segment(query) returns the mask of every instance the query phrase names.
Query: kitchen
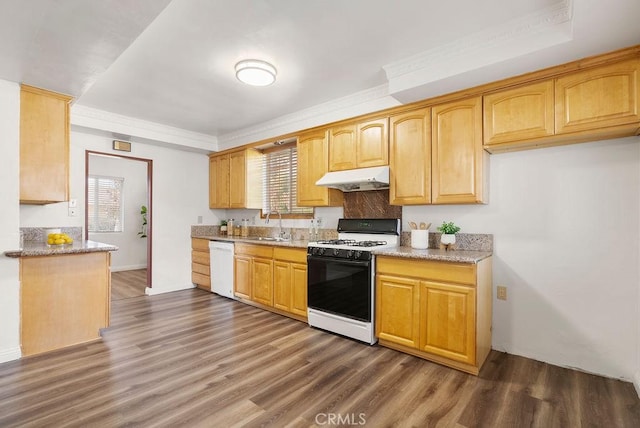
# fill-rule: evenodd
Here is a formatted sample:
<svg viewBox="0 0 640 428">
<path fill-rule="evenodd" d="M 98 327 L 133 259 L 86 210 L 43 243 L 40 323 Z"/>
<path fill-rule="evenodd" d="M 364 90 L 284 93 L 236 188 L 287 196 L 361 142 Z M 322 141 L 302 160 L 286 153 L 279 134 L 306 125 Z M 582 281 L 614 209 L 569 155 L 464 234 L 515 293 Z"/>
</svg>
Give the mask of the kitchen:
<svg viewBox="0 0 640 428">
<path fill-rule="evenodd" d="M 491 233 L 494 237 L 494 285 L 507 285 L 509 294 L 506 301 L 494 301 L 493 348 L 562 366 L 569 366 L 637 383 L 638 271 L 638 203 L 639 185 L 637 136 L 619 139 L 543 149 L 491 155 L 490 202 L 486 205 L 410 206 L 403 208 L 402 219 L 426 219 L 436 225 L 452 219 L 468 233 Z M 180 145 L 206 149 L 206 140 L 200 135 L 182 132 L 173 147 L 145 144 L 160 132 L 176 136 L 176 129 L 160 126 L 150 127 L 148 122 L 127 120 L 115 114 L 101 113 L 81 105 L 73 105 L 72 112 L 71 163 L 71 195 L 82 194 L 85 150 L 111 151 L 112 138 L 103 134 L 117 126 L 119 133 L 139 136 L 141 142 L 133 145 L 133 155 L 154 160 L 154 264 L 152 294 L 190 287 L 190 228 L 203 215 L 202 224 L 218 224 L 220 219 L 232 217 L 227 213 L 208 210 L 208 158 L 200 154 L 180 149 Z M 18 228 L 48 224 L 82 225 L 80 218 L 69 219 L 64 204 L 40 207 L 19 206 L 13 190 L 17 187 L 17 86 L 3 81 L 2 116 L 6 150 L 3 183 L 15 183 L 2 190 L 8 203 L 1 216 L 6 229 L 2 234 L 3 251 L 18 248 Z M 2 258 L 3 278 L 2 318 L 4 327 L 0 335 L 1 355 L 7 360 L 15 358 L 18 346 L 17 305 L 18 277 L 16 264 Z M 317 208 L 316 213 L 327 228 L 336 229 L 341 208 Z M 602 53 L 634 44 L 628 42 L 594 52 Z M 307 226 L 293 220 L 284 220 L 286 227 Z M 270 136 L 257 134 L 244 142 L 258 141 Z M 328 123 L 333 120 L 321 118 L 317 124 Z M 575 294 L 581 295 L 580 305 L 575 303 Z M 361 113 L 354 108 L 347 118 Z M 188 181 L 189 193 L 180 181 Z M 235 218 L 250 217 L 241 212 Z M 601 292 L 603 286 L 608 287 L 608 293 Z M 527 71 L 540 69 L 532 65 Z"/>
</svg>

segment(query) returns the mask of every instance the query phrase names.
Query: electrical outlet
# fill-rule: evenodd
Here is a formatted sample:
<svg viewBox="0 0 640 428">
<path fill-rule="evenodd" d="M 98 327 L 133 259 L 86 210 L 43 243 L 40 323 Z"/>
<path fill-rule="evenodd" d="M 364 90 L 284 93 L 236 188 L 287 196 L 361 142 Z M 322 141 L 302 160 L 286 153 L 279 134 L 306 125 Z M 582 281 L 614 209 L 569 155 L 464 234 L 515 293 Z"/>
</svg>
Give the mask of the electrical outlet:
<svg viewBox="0 0 640 428">
<path fill-rule="evenodd" d="M 197 216 L 197 224 L 202 224 L 203 222 L 203 216 Z"/>
<path fill-rule="evenodd" d="M 497 286 L 497 299 L 502 300 L 507 300 L 507 287 L 505 286 Z"/>
<path fill-rule="evenodd" d="M 68 215 L 69 217 L 73 217 L 77 216 L 77 209 L 75 208 L 69 208 L 68 211 Z"/>
</svg>

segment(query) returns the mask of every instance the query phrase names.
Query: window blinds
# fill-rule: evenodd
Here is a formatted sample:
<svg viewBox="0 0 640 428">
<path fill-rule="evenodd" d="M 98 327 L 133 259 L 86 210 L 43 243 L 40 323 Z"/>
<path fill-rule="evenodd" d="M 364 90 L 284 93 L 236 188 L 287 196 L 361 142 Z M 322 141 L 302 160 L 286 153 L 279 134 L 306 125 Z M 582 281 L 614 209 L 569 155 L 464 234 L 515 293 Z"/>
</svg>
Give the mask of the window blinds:
<svg viewBox="0 0 640 428">
<path fill-rule="evenodd" d="M 297 207 L 297 150 L 295 145 L 278 150 L 266 152 L 263 158 L 263 181 L 264 185 L 263 198 L 263 213 L 273 212 L 277 211 L 282 214 L 299 215 L 313 214 L 313 207 Z"/>
<path fill-rule="evenodd" d="M 88 202 L 87 206 L 88 212 L 88 228 L 89 232 L 123 232 L 123 188 L 124 178 L 90 175 L 88 178 Z"/>
</svg>

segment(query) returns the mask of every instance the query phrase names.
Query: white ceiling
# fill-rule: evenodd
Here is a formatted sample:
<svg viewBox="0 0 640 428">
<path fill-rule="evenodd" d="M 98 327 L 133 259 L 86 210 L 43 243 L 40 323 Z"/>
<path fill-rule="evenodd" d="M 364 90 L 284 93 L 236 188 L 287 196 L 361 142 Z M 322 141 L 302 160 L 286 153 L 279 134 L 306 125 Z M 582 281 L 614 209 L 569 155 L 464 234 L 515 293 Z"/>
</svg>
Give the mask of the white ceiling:
<svg viewBox="0 0 640 428">
<path fill-rule="evenodd" d="M 25 83 L 73 95 L 79 105 L 213 136 L 223 143 L 259 135 L 258 129 L 278 129 L 267 124 L 303 123 L 310 115 L 376 101 L 379 107 L 412 101 L 528 71 L 640 43 L 640 0 L 437 0 L 217 0 L 0 0 L 0 79 Z M 233 65 L 246 57 L 267 60 L 278 68 L 278 81 L 267 88 L 248 87 L 235 80 Z"/>
</svg>

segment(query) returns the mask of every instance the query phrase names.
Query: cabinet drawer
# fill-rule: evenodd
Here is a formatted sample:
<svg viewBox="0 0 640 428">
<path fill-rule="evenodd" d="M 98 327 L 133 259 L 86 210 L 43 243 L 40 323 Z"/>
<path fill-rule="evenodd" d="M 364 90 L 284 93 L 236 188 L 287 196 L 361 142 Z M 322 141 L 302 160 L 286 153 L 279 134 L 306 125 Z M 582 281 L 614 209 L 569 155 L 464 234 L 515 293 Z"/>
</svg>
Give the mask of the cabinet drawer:
<svg viewBox="0 0 640 428">
<path fill-rule="evenodd" d="M 394 258 L 392 257 L 378 257 L 376 263 L 378 273 L 397 275 L 404 277 L 412 277 L 472 285 L 476 283 L 476 264 L 442 262 L 436 261 Z"/>
<path fill-rule="evenodd" d="M 192 249 L 197 250 L 209 252 L 209 241 L 208 239 L 198 238 L 192 238 Z"/>
<path fill-rule="evenodd" d="M 273 247 L 265 245 L 253 245 L 249 244 L 235 243 L 235 254 L 241 254 L 266 258 L 273 258 Z"/>
<path fill-rule="evenodd" d="M 192 262 L 208 266 L 210 265 L 210 254 L 207 252 L 192 250 Z"/>
<path fill-rule="evenodd" d="M 210 274 L 210 267 L 207 265 L 200 264 L 198 263 L 192 262 L 192 272 L 196 272 L 205 275 L 209 276 Z"/>
<path fill-rule="evenodd" d="M 192 272 L 192 283 L 208 287 L 212 286 L 211 285 L 210 276 L 195 272 Z"/>
<path fill-rule="evenodd" d="M 278 247 L 274 247 L 273 252 L 273 258 L 276 260 L 288 261 L 293 262 L 302 263 L 306 264 L 307 256 L 306 249 L 282 248 Z"/>
</svg>

